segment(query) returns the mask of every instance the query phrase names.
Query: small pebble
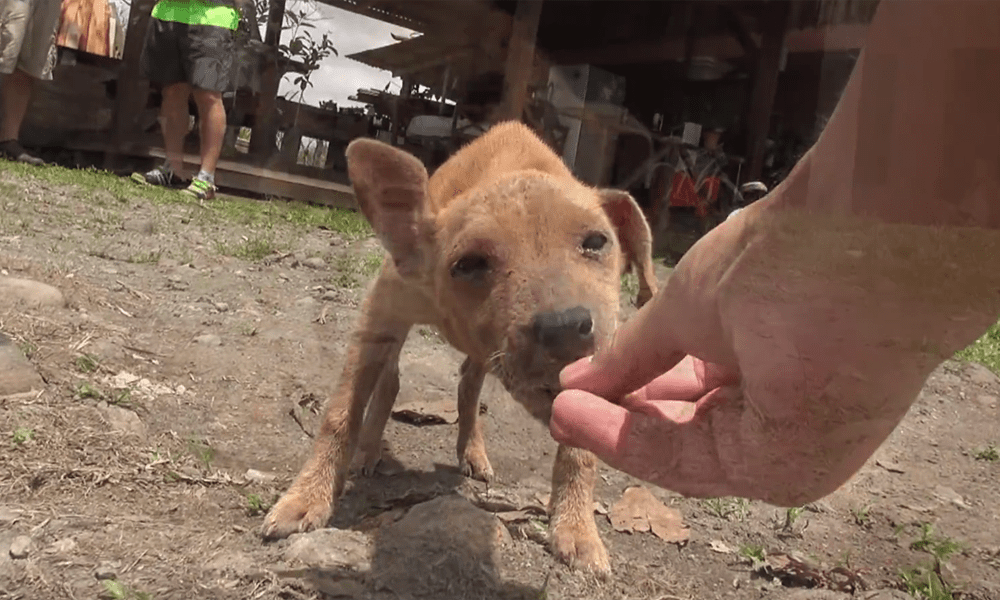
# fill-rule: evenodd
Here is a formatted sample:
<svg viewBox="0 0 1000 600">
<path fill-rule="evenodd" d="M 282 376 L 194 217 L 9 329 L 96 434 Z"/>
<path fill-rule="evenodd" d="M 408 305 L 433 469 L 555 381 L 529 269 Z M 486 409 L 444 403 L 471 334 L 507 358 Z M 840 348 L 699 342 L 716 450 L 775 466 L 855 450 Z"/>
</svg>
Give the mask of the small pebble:
<svg viewBox="0 0 1000 600">
<path fill-rule="evenodd" d="M 307 267 L 315 269 L 322 269 L 326 267 L 326 263 L 324 259 L 320 257 L 313 257 L 302 260 L 302 264 Z"/>
<path fill-rule="evenodd" d="M 222 342 L 220 336 L 213 334 L 205 334 L 195 337 L 193 342 L 200 344 L 208 346 L 221 346 Z"/>
<path fill-rule="evenodd" d="M 112 580 L 117 578 L 117 570 L 114 564 L 108 563 L 102 563 L 95 569 L 94 574 L 97 580 Z"/>
<path fill-rule="evenodd" d="M 215 309 L 219 311 L 220 312 L 226 312 L 229 310 L 229 306 L 227 303 L 223 302 L 215 302 L 214 305 Z"/>
<path fill-rule="evenodd" d="M 16 559 L 24 559 L 28 557 L 31 544 L 31 538 L 27 536 L 18 536 L 11 543 L 9 551 L 11 558 Z"/>
</svg>

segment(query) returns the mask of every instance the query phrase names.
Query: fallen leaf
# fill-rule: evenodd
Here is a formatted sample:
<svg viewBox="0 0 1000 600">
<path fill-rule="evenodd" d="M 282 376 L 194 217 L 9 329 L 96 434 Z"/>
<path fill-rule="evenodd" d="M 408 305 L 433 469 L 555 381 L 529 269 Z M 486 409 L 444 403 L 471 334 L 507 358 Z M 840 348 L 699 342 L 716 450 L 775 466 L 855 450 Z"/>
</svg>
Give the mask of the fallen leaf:
<svg viewBox="0 0 1000 600">
<path fill-rule="evenodd" d="M 503 523 L 511 523 L 527 521 L 530 517 L 529 513 L 524 510 L 516 510 L 512 511 L 497 512 L 496 515 Z"/>
<path fill-rule="evenodd" d="M 456 401 L 443 399 L 434 401 L 416 401 L 392 412 L 392 416 L 397 420 L 413 425 L 421 426 L 426 425 L 455 424 L 458 418 Z"/>
<path fill-rule="evenodd" d="M 680 543 L 689 540 L 690 530 L 684 525 L 681 513 L 675 509 L 669 508 L 655 498 L 647 488 L 636 485 L 625 490 L 621 499 L 611 509 L 610 520 L 615 530 L 623 532 L 650 532 L 667 542 Z"/>
<path fill-rule="evenodd" d="M 710 549 L 715 552 L 719 553 L 728 554 L 733 552 L 734 550 L 723 542 L 719 540 L 712 540 L 710 543 Z"/>
</svg>

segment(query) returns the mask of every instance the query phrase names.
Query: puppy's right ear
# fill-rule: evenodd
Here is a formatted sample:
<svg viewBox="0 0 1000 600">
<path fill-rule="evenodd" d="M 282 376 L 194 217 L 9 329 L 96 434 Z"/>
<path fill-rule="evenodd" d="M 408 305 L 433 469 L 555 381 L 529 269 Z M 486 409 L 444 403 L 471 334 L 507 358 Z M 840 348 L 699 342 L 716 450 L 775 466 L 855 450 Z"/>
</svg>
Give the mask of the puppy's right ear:
<svg viewBox="0 0 1000 600">
<path fill-rule="evenodd" d="M 423 164 L 413 155 L 384 143 L 370 139 L 356 139 L 349 144 L 346 150 L 348 173 L 361 211 L 372 227 L 381 243 L 393 259 L 398 272 L 404 277 L 417 275 L 420 271 L 427 251 L 426 246 L 432 238 L 431 219 L 428 208 L 428 174 Z"/>
</svg>

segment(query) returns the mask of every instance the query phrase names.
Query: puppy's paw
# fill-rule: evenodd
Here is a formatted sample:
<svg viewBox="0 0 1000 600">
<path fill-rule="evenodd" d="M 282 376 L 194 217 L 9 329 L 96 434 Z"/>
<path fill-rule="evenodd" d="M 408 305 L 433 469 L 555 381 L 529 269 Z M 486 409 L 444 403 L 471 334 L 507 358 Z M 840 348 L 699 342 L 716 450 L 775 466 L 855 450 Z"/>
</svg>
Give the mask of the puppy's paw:
<svg viewBox="0 0 1000 600">
<path fill-rule="evenodd" d="M 310 493 L 308 491 L 291 489 L 274 505 L 265 518 L 260 534 L 265 539 L 278 539 L 287 537 L 295 533 L 301 533 L 324 527 L 332 515 L 332 499 L 330 495 Z"/>
<path fill-rule="evenodd" d="M 611 573 L 611 568 L 608 553 L 596 527 L 592 520 L 587 520 L 582 523 L 563 523 L 556 525 L 552 531 L 550 541 L 553 554 L 561 561 L 567 564 L 572 568 L 590 571 L 604 579 L 608 578 Z"/>
<path fill-rule="evenodd" d="M 377 468 L 381 460 L 382 452 L 381 446 L 367 449 L 359 448 L 354 456 L 351 467 L 352 472 L 359 474 L 365 477 L 371 477 L 377 472 Z"/>
<path fill-rule="evenodd" d="M 492 482 L 495 477 L 493 469 L 486 455 L 485 451 L 475 451 L 468 447 L 460 459 L 459 467 L 464 476 L 488 483 Z"/>
</svg>

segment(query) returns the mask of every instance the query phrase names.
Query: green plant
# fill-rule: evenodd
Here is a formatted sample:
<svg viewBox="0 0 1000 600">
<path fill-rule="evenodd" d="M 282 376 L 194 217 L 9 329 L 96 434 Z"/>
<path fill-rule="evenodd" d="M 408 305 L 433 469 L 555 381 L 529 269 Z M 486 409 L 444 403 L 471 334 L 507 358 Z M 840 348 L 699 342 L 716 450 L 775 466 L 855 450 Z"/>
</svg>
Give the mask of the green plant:
<svg viewBox="0 0 1000 600">
<path fill-rule="evenodd" d="M 866 527 L 870 524 L 870 507 L 866 505 L 867 506 L 851 509 L 851 513 L 856 524 L 861 526 Z"/>
<path fill-rule="evenodd" d="M 250 493 L 246 496 L 248 512 L 248 516 L 257 516 L 266 513 L 274 503 L 272 502 L 267 502 L 258 494 L 254 493 Z"/>
<path fill-rule="evenodd" d="M 104 393 L 99 389 L 87 382 L 83 382 L 76 388 L 76 395 L 77 399 L 95 399 L 99 400 L 104 398 Z"/>
<path fill-rule="evenodd" d="M 270 237 L 262 236 L 256 236 L 251 238 L 246 237 L 236 243 L 228 244 L 221 242 L 217 242 L 216 246 L 219 253 L 225 255 L 246 260 L 251 262 L 258 261 L 277 252 L 278 248 L 274 241 Z"/>
<path fill-rule="evenodd" d="M 714 515 L 720 518 L 729 520 L 733 516 L 735 520 L 740 521 L 746 517 L 748 510 L 749 502 L 743 498 L 723 497 L 721 498 L 712 498 L 702 501 L 702 504 Z"/>
<path fill-rule="evenodd" d="M 995 462 L 1000 459 L 1000 453 L 994 444 L 991 444 L 985 448 L 978 451 L 974 454 L 974 458 L 979 461 Z"/>
<path fill-rule="evenodd" d="M 953 600 L 954 596 L 950 586 L 933 570 L 925 567 L 914 567 L 900 572 L 900 578 L 907 593 L 920 600 Z"/>
<path fill-rule="evenodd" d="M 30 359 L 38 352 L 38 346 L 28 341 L 23 341 L 18 344 L 19 349 L 26 358 Z"/>
<path fill-rule="evenodd" d="M 110 600 L 152 600 L 152 595 L 148 593 L 138 591 L 125 584 L 114 579 L 102 580 L 102 584 L 105 590 L 104 596 Z"/>
<path fill-rule="evenodd" d="M 15 445 L 21 445 L 33 439 L 36 433 L 31 429 L 22 427 L 18 427 L 13 431 L 12 440 Z"/>
<path fill-rule="evenodd" d="M 802 507 L 791 507 L 786 509 L 785 518 L 783 528 L 786 531 L 792 531 L 794 524 L 802 513 L 803 509 Z"/>
<path fill-rule="evenodd" d="M 95 356 L 88 354 L 82 354 L 75 359 L 75 365 L 78 371 L 85 373 L 91 373 L 97 370 L 99 366 L 99 361 Z"/>
<path fill-rule="evenodd" d="M 945 561 L 953 554 L 957 552 L 961 549 L 961 544 L 947 537 L 934 535 L 934 529 L 932 523 L 923 523 L 921 527 L 920 537 L 910 543 L 910 548 L 917 551 L 922 551 L 930 553 L 939 561 Z"/>
<path fill-rule="evenodd" d="M 956 353 L 956 358 L 968 361 L 977 362 L 985 366 L 996 373 L 1000 373 L 1000 324 L 994 324 L 977 340 L 972 344 L 966 348 Z"/>
<path fill-rule="evenodd" d="M 209 469 L 215 456 L 215 451 L 207 442 L 194 438 L 188 439 L 188 450 L 198 461 L 202 463 L 205 469 Z"/>
<path fill-rule="evenodd" d="M 131 400 L 131 390 L 127 388 L 121 388 L 113 391 L 107 402 L 109 403 L 124 408 L 131 408 L 135 406 Z"/>
<path fill-rule="evenodd" d="M 766 557 L 766 553 L 763 546 L 747 545 L 739 547 L 739 555 L 751 561 L 753 570 L 756 570 L 765 563 Z"/>
</svg>

